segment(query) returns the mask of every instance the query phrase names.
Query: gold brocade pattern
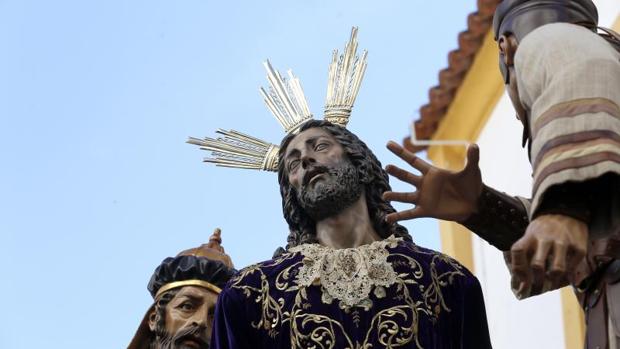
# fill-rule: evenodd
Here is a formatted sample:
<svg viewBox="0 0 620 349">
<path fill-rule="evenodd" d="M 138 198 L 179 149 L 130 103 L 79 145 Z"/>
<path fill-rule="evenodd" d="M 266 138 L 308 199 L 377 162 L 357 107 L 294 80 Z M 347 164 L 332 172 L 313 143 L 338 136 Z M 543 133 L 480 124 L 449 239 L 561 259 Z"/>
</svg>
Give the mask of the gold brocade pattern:
<svg viewBox="0 0 620 349">
<path fill-rule="evenodd" d="M 359 311 L 366 312 L 373 310 L 372 296 L 378 298 L 386 297 L 385 288 L 394 289 L 390 296 L 396 305 L 375 312 L 363 336 L 346 332 L 347 325 L 324 314 L 317 314 L 310 311 L 313 305 L 308 298 L 308 290 L 315 286 L 319 287 L 321 283 L 307 285 L 308 277 L 302 275 L 306 261 L 296 258 L 303 252 L 298 251 L 285 254 L 270 262 L 253 265 L 243 269 L 232 281 L 229 287 L 242 291 L 246 298 L 254 301 L 261 307 L 260 319 L 250 324 L 259 331 L 264 331 L 272 338 L 279 336 L 281 331 L 289 331 L 291 348 L 335 348 L 337 341 L 344 342 L 346 349 L 375 349 L 374 343 L 378 343 L 385 348 L 396 348 L 404 346 L 423 348 L 420 342 L 418 329 L 421 316 L 430 319 L 430 323 L 435 323 L 442 313 L 452 311 L 444 298 L 443 289 L 454 282 L 455 278 L 465 276 L 462 266 L 452 259 L 442 254 L 422 249 L 411 243 L 386 239 L 384 244 L 379 244 L 386 254 L 387 263 L 394 274 L 393 282 L 388 285 L 375 285 L 371 296 L 366 298 L 369 303 L 363 302 L 350 307 L 340 302 L 340 309 L 351 317 L 351 323 L 358 327 Z M 265 275 L 266 268 L 276 267 L 285 263 L 291 264 L 280 270 L 275 274 Z M 260 278 L 260 286 L 250 286 L 245 282 L 250 275 Z M 385 247 L 394 247 L 395 243 L 406 248 L 405 253 L 390 251 Z M 325 297 L 325 288 L 321 288 L 321 303 L 330 304 Z M 288 301 L 281 297 L 275 299 L 274 294 L 286 295 Z M 424 256 L 424 262 L 420 261 L 412 256 Z M 304 273 L 309 273 L 310 267 L 306 266 Z"/>
</svg>

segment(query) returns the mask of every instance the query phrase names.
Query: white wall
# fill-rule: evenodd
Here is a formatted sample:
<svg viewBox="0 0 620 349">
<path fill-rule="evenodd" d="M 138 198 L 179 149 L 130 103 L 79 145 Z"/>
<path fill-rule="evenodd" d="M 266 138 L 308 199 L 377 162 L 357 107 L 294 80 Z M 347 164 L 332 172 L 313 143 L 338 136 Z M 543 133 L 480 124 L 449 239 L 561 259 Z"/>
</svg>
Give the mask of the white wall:
<svg viewBox="0 0 620 349">
<path fill-rule="evenodd" d="M 476 235 L 473 240 L 474 260 L 474 270 L 482 285 L 486 305 L 491 337 L 495 348 L 507 349 L 538 348 L 560 349 L 565 347 L 560 292 L 556 291 L 521 301 L 517 300 L 510 290 L 510 278 L 501 253 Z M 507 95 L 503 95 L 477 141 L 480 147 L 480 165 L 484 182 L 490 186 L 513 195 L 530 197 L 531 173 L 526 151 L 520 147 L 522 126 L 515 116 L 514 110 Z"/>
<path fill-rule="evenodd" d="M 620 13 L 620 0 L 594 0 L 598 10 L 599 20 L 599 25 L 603 27 L 611 27 L 616 19 Z"/>
</svg>

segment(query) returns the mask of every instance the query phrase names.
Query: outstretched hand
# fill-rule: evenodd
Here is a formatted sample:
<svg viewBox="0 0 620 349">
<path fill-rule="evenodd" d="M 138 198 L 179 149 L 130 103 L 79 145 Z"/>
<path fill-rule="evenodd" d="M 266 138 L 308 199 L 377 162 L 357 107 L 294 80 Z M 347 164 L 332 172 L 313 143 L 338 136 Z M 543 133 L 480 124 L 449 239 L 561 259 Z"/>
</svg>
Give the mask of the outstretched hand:
<svg viewBox="0 0 620 349">
<path fill-rule="evenodd" d="M 418 190 L 411 192 L 396 192 L 388 191 L 383 194 L 384 200 L 401 202 L 413 204 L 414 208 L 389 214 L 385 217 L 388 222 L 392 222 L 423 217 L 432 217 L 440 219 L 461 222 L 465 220 L 476 211 L 478 199 L 482 191 L 482 183 L 480 171 L 478 166 L 479 152 L 477 145 L 470 145 L 467 150 L 467 163 L 463 170 L 455 172 L 436 167 L 426 162 L 391 140 L 386 146 L 390 151 L 402 159 L 415 169 L 419 171 L 421 175 L 417 175 L 393 165 L 386 166 L 386 171 L 391 175 L 414 186 Z"/>
</svg>

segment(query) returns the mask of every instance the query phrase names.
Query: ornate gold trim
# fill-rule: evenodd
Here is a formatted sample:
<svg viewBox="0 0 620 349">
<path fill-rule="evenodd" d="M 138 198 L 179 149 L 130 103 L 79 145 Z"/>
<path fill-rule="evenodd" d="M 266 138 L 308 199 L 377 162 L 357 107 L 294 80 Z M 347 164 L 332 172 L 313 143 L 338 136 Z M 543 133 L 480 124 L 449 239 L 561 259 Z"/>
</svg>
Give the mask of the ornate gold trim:
<svg viewBox="0 0 620 349">
<path fill-rule="evenodd" d="M 166 284 L 159 289 L 155 296 L 156 301 L 163 293 L 172 289 L 187 286 L 197 286 L 205 288 L 218 294 L 222 291 L 220 288 L 210 283 L 203 280 L 192 279 L 190 280 L 186 280 L 173 282 Z"/>
</svg>

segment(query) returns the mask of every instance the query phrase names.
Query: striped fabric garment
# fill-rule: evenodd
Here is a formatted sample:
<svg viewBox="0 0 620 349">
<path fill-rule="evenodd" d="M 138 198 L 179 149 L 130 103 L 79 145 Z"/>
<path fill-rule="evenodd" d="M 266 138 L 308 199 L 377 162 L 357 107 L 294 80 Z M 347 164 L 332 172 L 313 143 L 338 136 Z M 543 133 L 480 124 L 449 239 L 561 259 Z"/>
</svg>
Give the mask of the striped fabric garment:
<svg viewBox="0 0 620 349">
<path fill-rule="evenodd" d="M 609 172 L 620 174 L 620 53 L 599 36 L 582 27 L 564 23 L 554 23 L 539 28 L 527 35 L 520 44 L 515 57 L 515 67 L 520 96 L 523 104 L 530 109 L 531 157 L 533 172 L 532 207 L 530 215 L 535 213 L 546 190 L 552 186 L 570 181 L 582 181 L 595 178 Z"/>
</svg>

